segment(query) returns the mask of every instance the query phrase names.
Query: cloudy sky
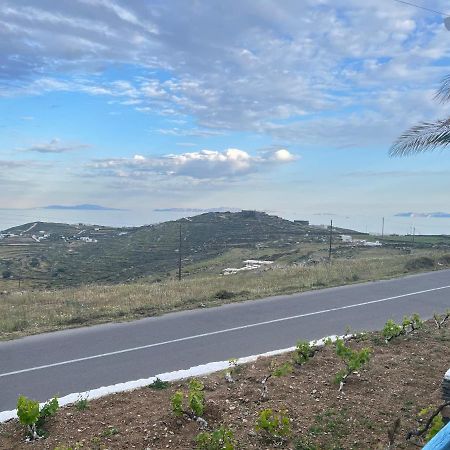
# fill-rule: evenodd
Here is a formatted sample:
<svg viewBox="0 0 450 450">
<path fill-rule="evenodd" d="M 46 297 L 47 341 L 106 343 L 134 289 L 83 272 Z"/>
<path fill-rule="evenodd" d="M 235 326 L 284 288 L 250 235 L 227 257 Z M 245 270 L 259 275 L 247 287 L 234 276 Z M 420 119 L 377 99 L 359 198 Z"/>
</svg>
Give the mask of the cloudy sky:
<svg viewBox="0 0 450 450">
<path fill-rule="evenodd" d="M 266 210 L 289 218 L 331 214 L 347 216 L 392 216 L 400 212 L 449 212 L 450 153 L 445 151 L 407 158 L 388 158 L 389 145 L 404 129 L 420 121 L 446 117 L 450 109 L 432 99 L 441 78 L 450 72 L 450 32 L 445 29 L 441 16 L 389 0 L 247 0 L 231 1 L 201 0 L 0 0 L 0 208 L 36 208 L 48 205 L 94 204 L 125 210 L 130 223 L 161 220 L 158 210 L 175 208 L 180 216 L 185 210 L 224 207 Z M 420 4 L 447 13 L 445 0 L 416 0 Z M 441 218 L 443 231 L 450 226 L 450 220 Z"/>
</svg>

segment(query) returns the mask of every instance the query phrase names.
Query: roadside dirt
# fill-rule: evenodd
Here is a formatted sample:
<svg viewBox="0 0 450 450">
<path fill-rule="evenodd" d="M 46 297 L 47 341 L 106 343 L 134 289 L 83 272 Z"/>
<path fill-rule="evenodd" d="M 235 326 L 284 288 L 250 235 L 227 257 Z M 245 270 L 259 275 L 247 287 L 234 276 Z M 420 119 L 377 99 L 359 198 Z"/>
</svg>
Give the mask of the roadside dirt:
<svg viewBox="0 0 450 450">
<path fill-rule="evenodd" d="M 427 322 L 422 329 L 385 343 L 379 333 L 371 333 L 360 339 L 348 341 L 352 348 L 370 347 L 372 354 L 371 360 L 359 374 L 351 374 L 341 393 L 333 380 L 335 375 L 343 366 L 332 347 L 325 347 L 302 366 L 293 366 L 293 373 L 268 379 L 268 400 L 261 401 L 262 380 L 277 367 L 292 360 L 292 355 L 267 358 L 260 358 L 257 362 L 240 367 L 233 375 L 236 383 L 227 383 L 223 373 L 214 374 L 203 378 L 206 405 L 204 417 L 212 430 L 223 424 L 233 431 L 239 449 L 271 449 L 280 447 L 265 439 L 254 428 L 260 410 L 268 408 L 286 413 L 290 419 L 292 434 L 282 448 L 301 450 L 374 449 L 380 450 L 388 448 L 388 431 L 399 418 L 400 424 L 391 449 L 416 449 L 417 445 L 405 440 L 406 433 L 420 426 L 419 413 L 423 408 L 438 406 L 441 402 L 441 384 L 444 374 L 450 367 L 450 333 L 449 324 L 439 331 L 432 322 Z M 113 395 L 89 402 L 87 409 L 79 410 L 74 406 L 62 408 L 47 424 L 48 438 L 25 444 L 26 429 L 15 420 L 0 425 L 0 449 L 133 449 L 196 449 L 195 438 L 200 431 L 197 423 L 185 417 L 177 418 L 171 413 L 170 398 L 178 389 L 187 392 L 188 381 L 173 384 L 163 390 L 145 388 L 131 392 Z"/>
</svg>

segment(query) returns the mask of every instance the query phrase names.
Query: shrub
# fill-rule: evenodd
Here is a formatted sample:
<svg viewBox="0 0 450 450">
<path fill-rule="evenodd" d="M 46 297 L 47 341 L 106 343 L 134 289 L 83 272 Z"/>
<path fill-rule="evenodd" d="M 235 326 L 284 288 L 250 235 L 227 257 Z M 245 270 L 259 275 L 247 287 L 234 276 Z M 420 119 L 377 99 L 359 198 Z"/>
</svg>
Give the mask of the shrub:
<svg viewBox="0 0 450 450">
<path fill-rule="evenodd" d="M 221 290 L 217 292 L 216 293 L 214 297 L 217 299 L 225 300 L 228 299 L 234 298 L 237 294 L 231 291 L 225 290 Z"/>
<path fill-rule="evenodd" d="M 430 269 L 434 268 L 435 264 L 435 261 L 431 258 L 426 256 L 423 256 L 412 259 L 405 264 L 405 269 L 409 271 L 419 270 L 424 269 Z"/>
<path fill-rule="evenodd" d="M 346 368 L 338 372 L 335 378 L 336 383 L 340 384 L 339 390 L 342 390 L 344 384 L 347 378 L 351 373 L 355 371 L 359 371 L 365 364 L 369 362 L 370 358 L 370 348 L 364 348 L 360 350 L 354 350 L 347 346 L 346 345 L 343 339 L 338 338 L 336 341 L 336 353 L 341 359 L 345 364 Z"/>
<path fill-rule="evenodd" d="M 308 361 L 314 354 L 316 350 L 317 349 L 308 342 L 309 341 L 298 341 L 296 347 L 294 355 L 294 362 L 297 364 L 301 365 Z"/>
<path fill-rule="evenodd" d="M 202 450 L 234 450 L 236 447 L 236 442 L 232 431 L 224 427 L 220 427 L 220 428 L 214 431 L 210 432 L 203 432 L 197 435 L 196 441 L 197 445 L 197 449 Z"/>
<path fill-rule="evenodd" d="M 28 398 L 24 396 L 19 396 L 17 403 L 17 413 L 20 423 L 27 426 L 30 438 L 34 439 L 45 436 L 45 432 L 43 427 L 47 418 L 54 415 L 58 411 L 59 406 L 57 398 L 54 398 L 48 402 L 40 409 L 39 406 L 39 402 Z"/>
<path fill-rule="evenodd" d="M 4 279 L 8 279 L 12 277 L 12 272 L 9 270 L 4 270 L 2 273 L 2 278 Z"/>
<path fill-rule="evenodd" d="M 258 432 L 262 433 L 263 437 L 268 440 L 274 442 L 284 442 L 291 434 L 290 422 L 288 417 L 285 412 L 275 412 L 271 409 L 264 409 L 259 414 L 255 428 Z"/>
</svg>

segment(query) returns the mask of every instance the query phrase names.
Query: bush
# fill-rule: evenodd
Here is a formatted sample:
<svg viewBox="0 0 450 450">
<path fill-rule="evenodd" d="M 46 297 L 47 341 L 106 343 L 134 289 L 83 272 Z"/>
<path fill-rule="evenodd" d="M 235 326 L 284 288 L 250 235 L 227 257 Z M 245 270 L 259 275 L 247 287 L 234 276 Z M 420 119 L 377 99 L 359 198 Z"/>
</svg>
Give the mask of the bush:
<svg viewBox="0 0 450 450">
<path fill-rule="evenodd" d="M 183 412 L 183 394 L 181 391 L 177 391 L 171 398 L 171 404 L 172 412 L 177 416 L 182 416 Z"/>
<path fill-rule="evenodd" d="M 221 290 L 217 292 L 216 293 L 214 296 L 216 299 L 224 300 L 234 298 L 237 294 L 231 291 L 225 290 Z"/>
<path fill-rule="evenodd" d="M 8 279 L 12 277 L 12 272 L 9 270 L 4 270 L 2 273 L 2 278 L 4 279 Z"/>
<path fill-rule="evenodd" d="M 444 265 L 450 265 L 450 254 L 444 254 L 439 258 L 438 262 Z"/>
<path fill-rule="evenodd" d="M 265 409 L 260 412 L 255 429 L 262 434 L 264 439 L 268 440 L 275 443 L 283 443 L 291 434 L 290 422 L 288 417 L 285 412 L 275 412 L 271 409 Z"/>
<path fill-rule="evenodd" d="M 426 256 L 423 256 L 412 259 L 405 264 L 405 269 L 409 271 L 419 270 L 424 269 L 431 269 L 435 267 L 435 261 L 431 258 Z"/>
<path fill-rule="evenodd" d="M 30 438 L 34 439 L 45 436 L 45 431 L 43 427 L 47 418 L 56 414 L 59 407 L 57 397 L 48 402 L 40 409 L 39 406 L 39 402 L 35 401 L 24 396 L 19 396 L 17 403 L 17 413 L 20 423 L 27 426 Z"/>
<path fill-rule="evenodd" d="M 224 427 L 220 427 L 219 429 L 211 432 L 203 432 L 199 434 L 196 439 L 197 449 L 202 450 L 234 450 L 236 446 L 236 442 L 232 431 Z"/>
</svg>

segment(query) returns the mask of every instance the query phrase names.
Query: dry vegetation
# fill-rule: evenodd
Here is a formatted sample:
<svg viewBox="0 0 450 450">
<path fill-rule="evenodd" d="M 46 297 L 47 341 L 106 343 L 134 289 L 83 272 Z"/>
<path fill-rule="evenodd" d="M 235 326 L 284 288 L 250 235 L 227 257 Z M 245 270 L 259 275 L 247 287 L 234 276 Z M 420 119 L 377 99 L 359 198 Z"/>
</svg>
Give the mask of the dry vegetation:
<svg viewBox="0 0 450 450">
<path fill-rule="evenodd" d="M 209 274 L 186 278 L 180 282 L 175 280 L 156 282 L 137 282 L 113 285 L 92 285 L 56 290 L 34 290 L 3 293 L 0 297 L 0 339 L 8 339 L 24 335 L 105 322 L 128 320 L 160 314 L 170 311 L 222 304 L 227 302 L 261 298 L 266 296 L 299 292 L 313 289 L 392 277 L 421 270 L 446 267 L 450 262 L 448 255 L 432 256 L 412 256 L 400 255 L 366 259 L 362 258 L 351 260 L 343 259 L 335 260 L 331 265 L 324 263 L 306 267 L 291 266 L 252 273 L 246 273 L 229 276 L 222 276 Z"/>
<path fill-rule="evenodd" d="M 370 333 L 348 343 L 352 349 L 371 348 L 371 360 L 357 373 L 348 378 L 342 393 L 332 379 L 343 366 L 332 345 L 325 347 L 301 366 L 293 364 L 292 371 L 269 379 L 266 400 L 261 400 L 261 382 L 267 375 L 287 362 L 292 362 L 293 355 L 259 359 L 256 363 L 241 366 L 233 372 L 234 383 L 227 383 L 223 373 L 214 374 L 203 378 L 205 401 L 204 417 L 212 430 L 224 425 L 233 432 L 236 443 L 235 449 L 273 449 L 277 446 L 255 427 L 260 411 L 269 408 L 278 411 L 285 411 L 291 430 L 282 447 L 293 450 L 396 449 L 413 449 L 418 447 L 406 439 L 407 432 L 418 427 L 420 410 L 440 405 L 440 387 L 443 375 L 450 365 L 450 331 L 447 324 L 439 330 L 430 320 L 420 329 L 386 342 L 380 333 Z M 131 392 L 109 396 L 80 405 L 63 408 L 46 425 L 48 438 L 25 444 L 25 428 L 14 420 L 0 426 L 0 449 L 119 449 L 130 448 L 160 450 L 168 448 L 176 450 L 196 448 L 195 438 L 200 431 L 199 424 L 185 416 L 175 417 L 171 410 L 170 399 L 177 390 L 187 391 L 188 381 L 169 385 L 166 389 L 156 390 L 145 388 Z M 393 442 L 389 448 L 389 431 L 393 437 Z"/>
</svg>

